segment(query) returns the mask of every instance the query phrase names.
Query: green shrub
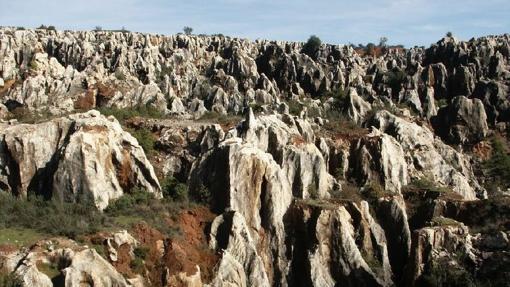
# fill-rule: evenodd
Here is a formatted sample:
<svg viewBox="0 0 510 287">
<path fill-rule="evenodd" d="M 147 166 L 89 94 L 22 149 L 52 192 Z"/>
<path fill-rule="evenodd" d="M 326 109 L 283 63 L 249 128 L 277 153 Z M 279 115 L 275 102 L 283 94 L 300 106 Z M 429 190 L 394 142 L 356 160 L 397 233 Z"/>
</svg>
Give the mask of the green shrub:
<svg viewBox="0 0 510 287">
<path fill-rule="evenodd" d="M 380 183 L 375 181 L 370 181 L 364 188 L 362 193 L 367 200 L 368 201 L 373 202 L 379 200 L 377 199 L 393 194 L 385 189 Z"/>
<path fill-rule="evenodd" d="M 162 200 L 154 198 L 153 194 L 137 190 L 136 190 L 130 194 L 126 194 L 110 204 L 105 210 L 104 214 L 113 220 L 120 219 L 115 221 L 121 225 L 125 225 L 123 223 L 130 225 L 143 221 L 154 228 L 169 236 L 175 236 L 179 234 L 179 230 L 169 224 L 167 220 L 170 214 L 177 214 L 186 205 L 181 205 L 177 204 L 171 200 L 162 199 Z"/>
<path fill-rule="evenodd" d="M 222 114 L 215 112 L 207 111 L 209 112 L 204 113 L 200 119 L 202 121 L 210 121 L 215 122 L 221 125 L 232 125 L 237 123 L 242 120 L 242 117 L 237 115 L 227 114 Z"/>
<path fill-rule="evenodd" d="M 42 234 L 65 236 L 73 239 L 82 234 L 88 234 L 96 232 L 102 227 L 108 226 L 109 222 L 107 218 L 94 206 L 90 202 L 72 203 L 65 203 L 54 200 L 45 201 L 41 198 L 31 196 L 28 200 L 18 199 L 9 194 L 0 192 L 0 228 L 18 228 L 34 230 Z"/>
<path fill-rule="evenodd" d="M 200 203 L 208 204 L 211 203 L 212 197 L 211 193 L 207 187 L 202 184 L 201 183 L 197 190 L 197 192 L 195 196 L 195 200 Z"/>
<path fill-rule="evenodd" d="M 16 275 L 12 273 L 6 274 L 0 273 L 0 287 L 22 287 L 23 285 L 23 281 Z"/>
<path fill-rule="evenodd" d="M 102 114 L 106 116 L 114 116 L 119 122 L 123 123 L 127 120 L 135 117 L 154 118 L 163 118 L 164 114 L 152 106 L 148 105 L 141 105 L 143 106 L 138 106 L 130 108 L 110 108 L 106 107 L 98 108 L 98 111 Z"/>
<path fill-rule="evenodd" d="M 120 80 L 121 81 L 125 81 L 126 79 L 126 77 L 124 73 L 118 70 L 117 70 L 114 75 L 115 75 L 116 79 Z"/>
<path fill-rule="evenodd" d="M 301 52 L 305 54 L 306 54 L 312 58 L 316 59 L 316 55 L 319 49 L 322 44 L 322 42 L 319 37 L 315 36 L 316 35 L 311 35 L 307 41 L 304 45 Z"/>
<path fill-rule="evenodd" d="M 486 161 L 483 165 L 488 175 L 492 178 L 491 182 L 494 187 L 502 186 L 504 188 L 510 188 L 510 156 L 504 143 L 503 140 L 496 137 L 492 138 L 492 154 L 490 159 Z"/>
<path fill-rule="evenodd" d="M 303 109 L 303 106 L 299 101 L 295 100 L 289 100 L 287 103 L 289 107 L 289 114 L 297 116 L 299 116 Z"/>
<path fill-rule="evenodd" d="M 149 254 L 150 249 L 148 247 L 144 246 L 138 246 L 140 247 L 136 247 L 133 252 L 134 252 L 135 257 L 139 258 L 143 260 L 146 260 Z"/>
<path fill-rule="evenodd" d="M 188 186 L 185 184 L 180 182 L 176 179 L 173 177 L 166 177 L 162 182 L 161 187 L 162 185 L 163 196 L 166 198 L 170 198 L 176 201 L 187 201 L 188 199 Z"/>
<path fill-rule="evenodd" d="M 310 198 L 315 200 L 318 199 L 319 199 L 319 193 L 318 189 L 316 185 L 312 183 L 312 184 L 309 185 L 307 189 Z"/>
<path fill-rule="evenodd" d="M 459 266 L 453 266 L 444 259 L 439 259 L 431 262 L 431 266 L 427 269 L 419 280 L 417 286 L 452 287 L 460 286 L 467 287 L 473 287 L 477 286 L 473 277 L 470 273 L 463 268 Z"/>
<path fill-rule="evenodd" d="M 141 258 L 135 257 L 130 263 L 130 267 L 133 271 L 134 272 L 138 274 L 142 274 L 144 271 L 144 262 Z"/>
<path fill-rule="evenodd" d="M 424 178 L 415 179 L 406 187 L 411 188 L 418 189 L 424 191 L 435 192 L 440 194 L 453 192 L 452 190 L 446 187 L 439 186 L 439 185 L 426 177 L 422 177 Z"/>
<path fill-rule="evenodd" d="M 128 129 L 129 133 L 134 137 L 136 138 L 139 144 L 143 149 L 145 153 L 149 154 L 153 152 L 154 150 L 154 146 L 156 141 L 154 136 L 149 130 L 141 128 L 142 129 Z"/>
</svg>

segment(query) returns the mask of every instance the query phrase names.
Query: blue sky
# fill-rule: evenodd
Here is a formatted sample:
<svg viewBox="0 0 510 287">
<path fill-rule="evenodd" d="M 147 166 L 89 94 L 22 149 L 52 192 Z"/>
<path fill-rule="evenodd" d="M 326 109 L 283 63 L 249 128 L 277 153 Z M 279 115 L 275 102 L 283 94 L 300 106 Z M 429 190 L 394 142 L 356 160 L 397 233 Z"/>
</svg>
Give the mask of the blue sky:
<svg viewBox="0 0 510 287">
<path fill-rule="evenodd" d="M 336 44 L 377 42 L 381 36 L 389 37 L 389 44 L 403 44 L 407 46 L 428 45 L 437 41 L 448 31 L 452 31 L 457 37 L 466 40 L 481 35 L 510 33 L 510 0 L 358 0 L 354 1 L 334 0 L 201 0 L 89 0 L 85 1 L 67 0 L 0 0 L 0 25 L 34 27 L 41 24 L 54 25 L 60 29 L 91 29 L 98 25 L 106 29 L 117 29 L 123 26 L 132 31 L 168 34 L 180 32 L 185 25 L 193 27 L 196 33 L 222 33 L 226 35 L 249 38 L 253 40 L 259 38 L 277 40 L 305 41 L 310 34 L 316 34 L 325 42 Z"/>
</svg>

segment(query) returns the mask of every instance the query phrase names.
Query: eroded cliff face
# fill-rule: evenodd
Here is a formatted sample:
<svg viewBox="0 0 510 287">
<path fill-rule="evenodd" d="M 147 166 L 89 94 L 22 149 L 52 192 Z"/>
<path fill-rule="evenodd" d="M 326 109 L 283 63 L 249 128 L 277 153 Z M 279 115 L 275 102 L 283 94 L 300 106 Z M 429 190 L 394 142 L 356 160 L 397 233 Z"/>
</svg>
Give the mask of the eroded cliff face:
<svg viewBox="0 0 510 287">
<path fill-rule="evenodd" d="M 96 111 L 90 111 L 82 114 L 76 114 L 43 123 L 31 125 L 25 124 L 1 124 L 0 135 L 0 161 L 2 165 L 0 169 L 0 183 L 3 190 L 25 198 L 30 194 L 72 202 L 91 202 L 100 209 L 106 208 L 111 200 L 117 199 L 132 188 L 139 187 L 161 198 L 161 192 L 158 180 L 150 163 L 135 138 L 123 130 L 114 117 L 107 118 Z"/>
<path fill-rule="evenodd" d="M 21 277 L 25 286 L 52 286 L 52 280 L 40 270 L 37 261 L 56 263 L 63 286 L 78 286 L 82 283 L 105 286 L 453 286 L 490 282 L 495 273 L 508 278 L 508 194 L 488 192 L 481 157 L 490 157 L 489 136 L 507 137 L 510 103 L 508 98 L 510 41 L 509 35 L 482 38 L 463 43 L 447 37 L 428 49 L 392 50 L 380 57 L 361 57 L 350 47 L 323 45 L 313 57 L 301 53 L 302 43 L 251 41 L 226 37 L 145 35 L 136 33 L 105 32 L 19 31 L 0 28 L 0 117 L 7 120 L 0 123 L 0 189 L 24 199 L 33 194 L 69 202 L 91 201 L 101 210 L 136 187 L 162 198 L 160 180 L 169 175 L 187 183 L 191 197 L 200 198 L 207 194 L 203 208 L 210 211 L 204 220 L 196 210 L 182 216 L 183 237 L 167 238 L 148 227 L 114 233 L 100 240 L 107 253 L 101 256 L 93 249 L 73 241 L 41 243 L 25 250 L 0 250 L 0 267 Z M 90 108 L 153 108 L 165 115 L 163 119 L 132 118 L 121 123 Z M 128 127 L 136 131 L 147 130 L 156 140 L 150 162 L 137 140 L 124 130 Z M 13 119 L 20 112 L 43 112 L 61 116 L 34 124 L 20 123 Z M 142 273 L 130 267 L 136 246 L 149 245 L 150 253 Z"/>
</svg>

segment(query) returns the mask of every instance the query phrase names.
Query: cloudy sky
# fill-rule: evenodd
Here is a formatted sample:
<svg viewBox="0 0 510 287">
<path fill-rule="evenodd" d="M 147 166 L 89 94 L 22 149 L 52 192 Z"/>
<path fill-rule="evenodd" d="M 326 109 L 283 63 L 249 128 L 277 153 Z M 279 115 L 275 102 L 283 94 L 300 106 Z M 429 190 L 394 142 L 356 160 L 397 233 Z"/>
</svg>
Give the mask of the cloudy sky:
<svg viewBox="0 0 510 287">
<path fill-rule="evenodd" d="M 54 25 L 60 29 L 91 29 L 96 26 L 101 26 L 105 29 L 118 29 L 123 26 L 132 31 L 168 34 L 180 32 L 185 25 L 193 27 L 196 33 L 212 34 L 216 33 L 253 39 L 262 38 L 266 39 L 304 41 L 312 34 L 316 34 L 325 42 L 337 44 L 377 42 L 381 36 L 389 37 L 389 44 L 403 44 L 407 46 L 428 45 L 439 40 L 447 31 L 451 31 L 459 38 L 467 40 L 473 37 L 490 34 L 510 33 L 510 0 L 311 0 L 114 0 L 0 0 L 0 25 L 34 27 L 41 24 Z"/>
</svg>

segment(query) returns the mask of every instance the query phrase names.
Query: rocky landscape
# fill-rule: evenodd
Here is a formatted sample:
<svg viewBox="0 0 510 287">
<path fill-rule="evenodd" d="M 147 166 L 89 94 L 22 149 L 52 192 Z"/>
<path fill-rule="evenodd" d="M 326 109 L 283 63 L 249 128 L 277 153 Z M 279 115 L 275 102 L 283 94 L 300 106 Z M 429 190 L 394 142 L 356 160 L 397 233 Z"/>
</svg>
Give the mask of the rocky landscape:
<svg viewBox="0 0 510 287">
<path fill-rule="evenodd" d="M 128 32 L 29 30 L 4 27 L 0 29 L 0 275 L 0 286 L 175 286 L 510 286 L 510 35 L 490 36 L 463 42 L 448 36 L 428 48 L 388 49 L 381 56 L 365 55 L 349 46 L 322 45 L 311 50 L 305 43 L 256 41 L 219 36 L 155 35 Z"/>
</svg>

